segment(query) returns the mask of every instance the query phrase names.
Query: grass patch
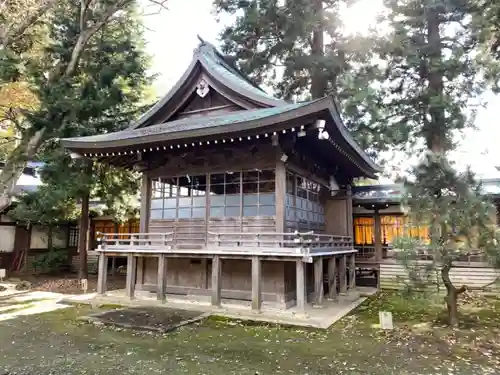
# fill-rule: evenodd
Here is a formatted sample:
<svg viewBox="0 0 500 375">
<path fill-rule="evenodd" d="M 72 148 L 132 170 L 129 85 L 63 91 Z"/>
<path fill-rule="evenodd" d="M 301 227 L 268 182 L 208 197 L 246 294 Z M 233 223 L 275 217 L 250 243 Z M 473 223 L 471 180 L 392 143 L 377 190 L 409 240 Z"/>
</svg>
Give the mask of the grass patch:
<svg viewBox="0 0 500 375">
<path fill-rule="evenodd" d="M 0 307 L 8 306 L 12 306 L 28 304 L 33 304 L 41 302 L 53 300 L 49 298 L 34 298 L 32 299 L 19 300 L 9 301 L 10 300 L 2 301 L 0 303 Z"/>
<path fill-rule="evenodd" d="M 34 307 L 36 305 L 33 303 L 29 303 L 27 304 L 19 305 L 15 307 L 9 308 L 2 310 L 0 310 L 0 316 L 2 315 L 15 313 L 21 311 Z"/>
<path fill-rule="evenodd" d="M 236 374 L 241 375 L 270 374 L 367 374 L 375 375 L 404 374 L 482 374 L 494 371 L 497 365 L 494 326 L 499 327 L 498 300 L 473 297 L 459 307 L 464 317 L 475 318 L 477 322 L 486 322 L 473 329 L 452 330 L 439 325 L 438 317 L 445 310 L 442 300 L 414 298 L 408 299 L 397 293 L 382 293 L 371 298 L 352 313 L 327 330 L 318 330 L 241 321 L 215 316 L 165 335 L 148 332 L 140 332 L 92 325 L 77 320 L 78 316 L 89 315 L 97 310 L 87 306 L 77 306 L 49 313 L 10 320 L 8 324 L 0 322 L 0 339 L 11 344 L 0 347 L 0 362 L 2 370 L 10 373 L 63 374 L 193 374 Z M 379 310 L 392 311 L 397 329 L 386 332 L 373 328 L 372 323 L 377 322 Z M 432 325 L 432 330 L 417 329 L 417 325 Z"/>
</svg>

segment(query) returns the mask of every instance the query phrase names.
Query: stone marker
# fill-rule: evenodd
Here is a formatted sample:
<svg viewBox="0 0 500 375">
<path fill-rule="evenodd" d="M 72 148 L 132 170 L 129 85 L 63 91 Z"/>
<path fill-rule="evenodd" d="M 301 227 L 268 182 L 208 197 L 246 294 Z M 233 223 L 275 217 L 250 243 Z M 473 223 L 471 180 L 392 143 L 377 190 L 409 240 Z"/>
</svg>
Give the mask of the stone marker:
<svg viewBox="0 0 500 375">
<path fill-rule="evenodd" d="M 392 313 L 390 312 L 380 311 L 379 313 L 379 317 L 380 325 L 381 329 L 387 330 L 391 330 L 395 327 L 393 327 Z"/>
<path fill-rule="evenodd" d="M 0 269 L 0 281 L 3 281 L 5 279 L 6 275 L 6 269 Z"/>
<path fill-rule="evenodd" d="M 88 287 L 88 280 L 86 279 L 81 279 L 80 281 L 81 285 L 81 289 L 82 289 L 84 293 L 87 293 Z"/>
</svg>

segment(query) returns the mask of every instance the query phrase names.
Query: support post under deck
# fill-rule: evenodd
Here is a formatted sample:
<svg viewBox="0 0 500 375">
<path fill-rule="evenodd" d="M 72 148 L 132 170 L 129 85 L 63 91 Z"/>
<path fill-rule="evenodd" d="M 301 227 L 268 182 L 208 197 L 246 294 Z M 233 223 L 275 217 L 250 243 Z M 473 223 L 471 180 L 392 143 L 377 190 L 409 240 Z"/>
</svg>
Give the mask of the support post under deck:
<svg viewBox="0 0 500 375">
<path fill-rule="evenodd" d="M 211 286 L 212 290 L 211 301 L 212 305 L 216 306 L 220 306 L 221 302 L 221 260 L 218 255 L 214 255 L 212 262 L 212 279 Z"/>
<path fill-rule="evenodd" d="M 314 288 L 315 304 L 319 306 L 323 303 L 324 292 L 323 281 L 323 259 L 320 255 L 319 257 L 314 258 Z"/>
<path fill-rule="evenodd" d="M 158 258 L 158 268 L 157 291 L 157 300 L 164 302 L 166 298 L 166 267 L 167 259 L 165 255 L 166 254 L 160 254 Z"/>
<path fill-rule="evenodd" d="M 108 258 L 106 254 L 103 252 L 99 253 L 98 271 L 97 294 L 104 294 L 106 293 L 107 285 L 107 262 Z"/>
<path fill-rule="evenodd" d="M 135 288 L 137 269 L 137 261 L 136 257 L 132 254 L 128 254 L 127 257 L 127 263 L 126 286 L 126 296 L 132 299 L 135 297 Z"/>
<path fill-rule="evenodd" d="M 297 259 L 296 262 L 296 303 L 298 311 L 303 312 L 305 311 L 306 300 L 305 279 L 305 265 L 302 259 Z"/>
<path fill-rule="evenodd" d="M 354 290 L 356 286 L 356 276 L 355 257 L 355 253 L 352 253 L 349 257 L 349 291 L 354 291 Z"/>
<path fill-rule="evenodd" d="M 340 256 L 339 269 L 340 294 L 346 294 L 347 292 L 347 280 L 346 276 L 347 262 L 346 255 L 344 254 Z"/>
<path fill-rule="evenodd" d="M 261 307 L 262 300 L 261 293 L 261 284 L 262 286 L 261 277 L 261 260 L 259 256 L 253 256 L 252 259 L 252 310 L 256 311 L 260 311 Z"/>
<path fill-rule="evenodd" d="M 337 285 L 336 270 L 337 268 L 336 263 L 336 259 L 333 255 L 332 257 L 328 259 L 328 299 L 332 300 L 336 300 L 338 298 L 337 289 Z"/>
</svg>

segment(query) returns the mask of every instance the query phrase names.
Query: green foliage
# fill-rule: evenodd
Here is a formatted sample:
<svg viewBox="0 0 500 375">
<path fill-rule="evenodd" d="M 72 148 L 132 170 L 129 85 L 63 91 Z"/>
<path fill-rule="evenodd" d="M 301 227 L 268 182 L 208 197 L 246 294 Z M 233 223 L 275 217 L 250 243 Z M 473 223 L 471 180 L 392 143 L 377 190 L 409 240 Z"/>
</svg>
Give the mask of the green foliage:
<svg viewBox="0 0 500 375">
<path fill-rule="evenodd" d="M 472 124 L 474 119 L 474 104 L 480 102 L 480 94 L 484 92 L 490 82 L 487 78 L 495 67 L 487 56 L 482 53 L 482 46 L 477 44 L 476 29 L 471 22 L 472 9 L 469 2 L 457 0 L 411 0 L 403 2 L 396 0 L 386 0 L 385 4 L 389 10 L 386 22 L 391 31 L 385 41 L 378 44 L 377 48 L 386 68 L 383 95 L 384 112 L 387 116 L 386 120 L 393 129 L 399 144 L 403 146 L 421 146 L 439 152 L 454 148 L 453 139 L 457 132 Z"/>
<path fill-rule="evenodd" d="M 485 199 L 481 191 L 481 185 L 475 181 L 473 174 L 469 171 L 459 174 L 442 154 L 428 153 L 423 162 L 413 170 L 412 180 L 407 179 L 405 203 L 414 222 L 427 224 L 430 228 L 431 234 L 428 242 L 417 241 L 407 238 L 400 238 L 395 245 L 398 250 L 398 258 L 405 267 L 410 277 L 408 291 L 416 290 L 426 290 L 433 286 L 439 294 L 441 284 L 446 288 L 450 325 L 458 325 L 457 296 L 465 291 L 466 287 L 462 285 L 455 285 L 450 276 L 451 269 L 456 266 L 458 261 L 469 261 L 469 257 L 475 257 L 477 261 L 486 261 L 495 267 L 500 267 L 500 233 L 495 224 L 495 210 L 492 204 Z"/>
<path fill-rule="evenodd" d="M 50 249 L 48 252 L 36 257 L 35 261 L 33 261 L 33 267 L 36 271 L 50 274 L 59 272 L 64 268 L 68 267 L 68 251 L 65 249 Z"/>
<path fill-rule="evenodd" d="M 99 31 L 97 37 L 91 40 L 83 54 L 77 72 L 71 79 L 58 82 L 48 81 L 39 65 L 33 68 L 33 75 L 37 82 L 37 93 L 40 100 L 40 109 L 26 114 L 32 126 L 29 131 L 36 129 L 46 129 L 45 134 L 60 138 L 100 134 L 121 130 L 143 111 L 141 103 L 152 79 L 147 74 L 149 59 L 144 52 L 143 29 L 139 19 L 131 9 L 122 14 Z M 29 193 L 22 197 L 13 214 L 17 219 L 48 223 L 76 219 L 82 199 L 89 193 L 92 200 L 100 200 L 107 208 L 107 213 L 122 221 L 137 205 L 137 195 L 139 179 L 136 173 L 97 163 L 89 170 L 83 160 L 74 160 L 55 142 L 46 142 L 39 153 L 39 160 L 46 163 L 40 177 L 45 184 L 34 193 Z M 68 59 L 67 47 L 74 35 L 73 26 L 75 7 L 63 8 L 50 29 L 53 38 L 44 58 L 51 61 Z"/>
<path fill-rule="evenodd" d="M 476 28 L 479 42 L 480 40 L 484 44 L 487 49 L 495 58 L 500 59 L 500 3 L 495 0 L 474 0 L 470 2 L 474 11 L 473 14 L 473 24 Z"/>
<path fill-rule="evenodd" d="M 271 0 L 246 1 L 232 0 L 215 0 L 214 4 L 219 14 L 231 15 L 236 20 L 221 33 L 224 52 L 230 54 L 240 69 L 251 77 L 255 82 L 272 88 L 277 96 L 289 100 L 303 100 L 320 97 L 331 94 L 339 101 L 344 121 L 364 149 L 374 151 L 385 149 L 392 143 L 389 132 L 379 110 L 383 99 L 379 94 L 377 86 L 371 83 L 383 80 L 382 71 L 372 63 L 373 53 L 373 39 L 359 36 L 344 36 L 339 11 L 340 5 L 348 5 L 352 1 L 330 0 L 323 1 L 301 0 L 289 0 L 280 6 L 279 1 Z"/>
</svg>

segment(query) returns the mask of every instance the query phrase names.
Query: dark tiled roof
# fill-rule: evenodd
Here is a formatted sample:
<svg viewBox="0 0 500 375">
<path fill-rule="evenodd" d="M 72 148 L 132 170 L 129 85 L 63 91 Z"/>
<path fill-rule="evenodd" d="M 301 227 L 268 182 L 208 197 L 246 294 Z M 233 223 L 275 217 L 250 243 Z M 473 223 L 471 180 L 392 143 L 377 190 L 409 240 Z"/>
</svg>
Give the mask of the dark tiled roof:
<svg viewBox="0 0 500 375">
<path fill-rule="evenodd" d="M 130 125 L 130 130 L 152 125 L 149 122 L 153 116 L 171 101 L 174 97 L 187 83 L 192 76 L 196 74 L 197 68 L 201 66 L 213 79 L 234 92 L 257 104 L 260 107 L 271 107 L 283 105 L 287 103 L 270 95 L 253 83 L 242 73 L 226 61 L 221 53 L 211 44 L 200 39 L 201 43 L 195 51 L 192 62 L 179 80 L 162 99 L 158 101 L 155 105 L 136 121 Z"/>
<path fill-rule="evenodd" d="M 73 142 L 86 143 L 90 144 L 113 141 L 126 140 L 133 140 L 154 135 L 171 135 L 161 138 L 166 141 L 170 138 L 178 138 L 173 135 L 177 133 L 205 130 L 215 128 L 218 132 L 225 126 L 263 119 L 292 111 L 311 104 L 315 102 L 305 102 L 301 103 L 289 104 L 278 107 L 267 108 L 251 110 L 244 110 L 222 115 L 187 118 L 142 128 L 134 129 L 128 129 L 121 131 L 112 133 L 93 136 L 64 139 L 62 141 L 64 146 L 70 146 Z"/>
<path fill-rule="evenodd" d="M 405 192 L 404 184 L 388 184 L 386 185 L 372 185 L 353 187 L 353 200 L 357 203 L 368 202 L 393 203 L 395 204 L 401 202 Z M 483 194 L 490 197 L 495 198 L 500 197 L 500 179 L 481 179 L 480 181 Z"/>
<path fill-rule="evenodd" d="M 222 81 L 230 84 L 230 86 L 244 90 L 262 99 L 267 101 L 269 100 L 276 101 L 276 104 L 284 104 L 285 102 L 280 100 L 269 94 L 253 83 L 244 75 L 239 71 L 228 63 L 215 47 L 209 43 L 203 41 L 198 48 L 198 55 L 206 67 L 216 72 L 218 76 L 222 78 Z"/>
</svg>

